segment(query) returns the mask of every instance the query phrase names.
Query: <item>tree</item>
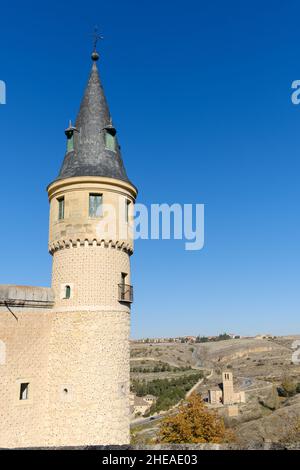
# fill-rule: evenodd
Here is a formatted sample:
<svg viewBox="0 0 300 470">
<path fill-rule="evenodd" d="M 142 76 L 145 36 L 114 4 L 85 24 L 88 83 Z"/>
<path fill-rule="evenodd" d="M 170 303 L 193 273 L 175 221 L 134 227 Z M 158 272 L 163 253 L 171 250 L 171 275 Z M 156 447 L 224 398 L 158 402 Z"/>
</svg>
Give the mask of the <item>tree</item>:
<svg viewBox="0 0 300 470">
<path fill-rule="evenodd" d="M 197 336 L 196 341 L 196 343 L 204 343 L 209 341 L 209 339 L 207 337 L 203 336 L 199 336 L 201 335 Z"/>
<path fill-rule="evenodd" d="M 175 415 L 167 418 L 162 422 L 159 433 L 160 442 L 167 443 L 216 443 L 227 442 L 233 439 L 233 435 L 226 430 L 223 419 L 219 417 L 215 411 L 211 411 L 207 409 L 200 395 L 194 392 L 179 408 L 178 413 Z"/>
<path fill-rule="evenodd" d="M 231 338 L 226 332 L 222 334 L 219 334 L 219 336 L 217 338 L 218 341 L 227 340 L 231 339 Z"/>
</svg>

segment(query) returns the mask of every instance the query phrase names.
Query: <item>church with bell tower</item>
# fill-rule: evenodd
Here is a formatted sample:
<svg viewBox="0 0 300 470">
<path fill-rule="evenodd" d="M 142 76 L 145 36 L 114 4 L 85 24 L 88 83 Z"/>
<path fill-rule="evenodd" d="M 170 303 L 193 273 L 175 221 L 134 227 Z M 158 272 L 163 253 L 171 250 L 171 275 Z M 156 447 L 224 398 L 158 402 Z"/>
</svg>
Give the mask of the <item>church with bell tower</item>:
<svg viewBox="0 0 300 470">
<path fill-rule="evenodd" d="M 130 309 L 133 297 L 130 267 L 130 258 L 133 252 L 133 215 L 137 189 L 128 178 L 122 159 L 118 139 L 101 82 L 97 64 L 100 56 L 95 49 L 92 55 L 92 67 L 76 120 L 65 129 L 66 151 L 58 176 L 47 188 L 50 207 L 49 232 L 49 251 L 52 257 L 52 287 L 0 285 L 0 448 L 56 447 L 96 445 L 120 445 L 129 443 L 129 355 Z"/>
</svg>

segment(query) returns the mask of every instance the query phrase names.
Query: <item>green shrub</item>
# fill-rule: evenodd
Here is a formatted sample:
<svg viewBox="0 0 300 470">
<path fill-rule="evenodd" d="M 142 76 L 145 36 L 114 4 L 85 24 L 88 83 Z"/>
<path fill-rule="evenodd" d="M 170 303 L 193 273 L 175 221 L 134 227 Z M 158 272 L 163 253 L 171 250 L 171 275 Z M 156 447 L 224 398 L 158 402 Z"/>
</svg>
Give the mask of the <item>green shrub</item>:
<svg viewBox="0 0 300 470">
<path fill-rule="evenodd" d="M 149 382 L 133 380 L 131 389 L 135 392 L 137 396 L 143 396 L 149 394 L 151 394 L 157 397 L 157 402 L 151 406 L 150 414 L 171 408 L 173 406 L 185 397 L 186 393 L 203 377 L 203 372 L 200 371 L 193 374 L 187 375 L 174 379 L 156 379 Z"/>
</svg>

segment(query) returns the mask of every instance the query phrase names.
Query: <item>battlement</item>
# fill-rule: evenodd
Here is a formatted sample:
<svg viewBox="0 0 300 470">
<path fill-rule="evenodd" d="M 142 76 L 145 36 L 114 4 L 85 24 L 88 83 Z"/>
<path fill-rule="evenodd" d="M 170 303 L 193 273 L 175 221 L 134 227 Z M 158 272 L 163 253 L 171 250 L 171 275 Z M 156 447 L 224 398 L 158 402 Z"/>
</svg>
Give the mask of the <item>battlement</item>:
<svg viewBox="0 0 300 470">
<path fill-rule="evenodd" d="M 102 239 L 101 240 L 93 239 L 88 239 L 83 239 L 71 240 L 66 240 L 62 239 L 54 242 L 50 244 L 48 248 L 50 253 L 52 254 L 57 251 L 67 248 L 89 247 L 89 246 L 115 249 L 126 252 L 128 255 L 132 255 L 133 249 L 132 243 L 127 243 L 120 241 L 110 240 L 110 241 Z"/>
</svg>

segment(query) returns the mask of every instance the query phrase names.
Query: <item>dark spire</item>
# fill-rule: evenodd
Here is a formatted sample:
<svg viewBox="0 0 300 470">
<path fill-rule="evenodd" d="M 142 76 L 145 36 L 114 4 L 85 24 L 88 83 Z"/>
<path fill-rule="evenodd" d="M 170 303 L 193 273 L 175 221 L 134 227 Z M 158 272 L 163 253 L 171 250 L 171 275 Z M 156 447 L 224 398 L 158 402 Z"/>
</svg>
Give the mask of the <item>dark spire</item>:
<svg viewBox="0 0 300 470">
<path fill-rule="evenodd" d="M 96 62 L 100 58 L 95 47 L 92 56 L 93 63 L 91 72 L 74 128 L 71 124 L 66 130 L 66 134 L 68 141 L 67 150 L 59 175 L 57 179 L 61 179 L 78 176 L 103 176 L 122 180 L 129 181 L 124 167 L 120 152 L 120 148 L 116 136 L 116 130 L 113 125 L 109 110 L 100 79 Z"/>
</svg>

